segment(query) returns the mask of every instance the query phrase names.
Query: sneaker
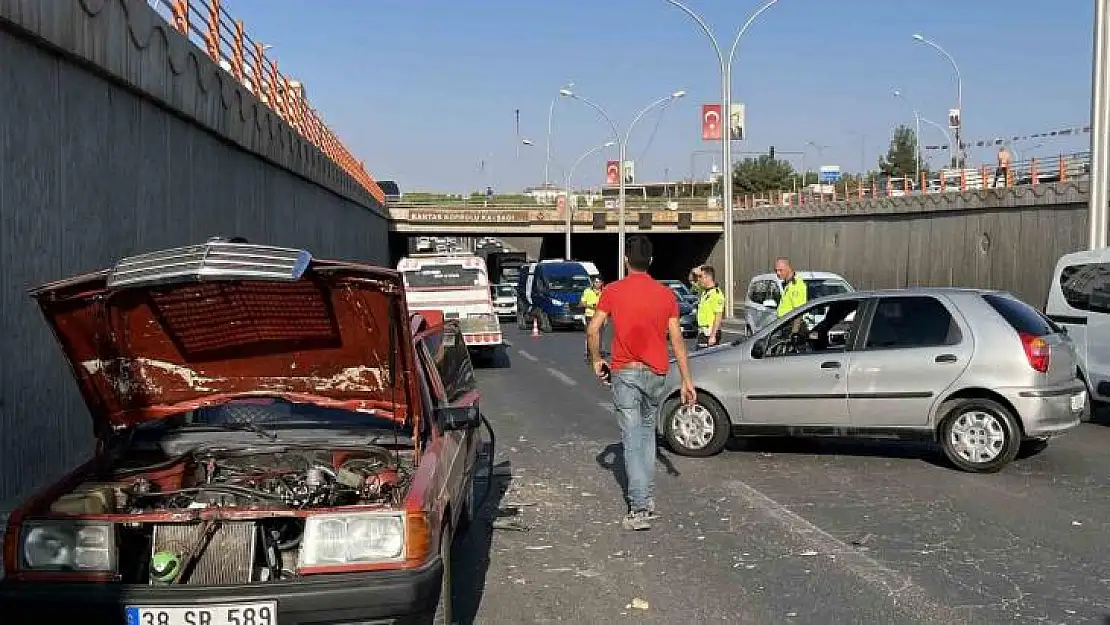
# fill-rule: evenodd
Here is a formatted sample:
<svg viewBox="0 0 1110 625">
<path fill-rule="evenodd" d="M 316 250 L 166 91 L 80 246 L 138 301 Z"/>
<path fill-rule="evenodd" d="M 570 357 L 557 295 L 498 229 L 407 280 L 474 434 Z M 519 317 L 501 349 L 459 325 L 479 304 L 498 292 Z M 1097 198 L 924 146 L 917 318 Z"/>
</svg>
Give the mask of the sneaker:
<svg viewBox="0 0 1110 625">
<path fill-rule="evenodd" d="M 645 510 L 639 510 L 628 513 L 622 520 L 622 525 L 626 530 L 639 531 L 649 530 L 651 527 L 647 511 Z"/>
</svg>

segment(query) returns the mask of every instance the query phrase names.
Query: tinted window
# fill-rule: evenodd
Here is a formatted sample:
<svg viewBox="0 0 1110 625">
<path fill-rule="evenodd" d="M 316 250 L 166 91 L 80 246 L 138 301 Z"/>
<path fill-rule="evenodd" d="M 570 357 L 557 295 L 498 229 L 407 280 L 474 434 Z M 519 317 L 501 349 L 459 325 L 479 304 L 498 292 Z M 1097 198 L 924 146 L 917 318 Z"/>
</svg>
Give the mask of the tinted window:
<svg viewBox="0 0 1110 625">
<path fill-rule="evenodd" d="M 437 265 L 428 265 L 416 270 L 407 271 L 403 274 L 406 285 L 410 288 L 441 288 L 445 287 L 468 288 L 482 285 L 482 273 L 477 269 L 464 267 L 460 264 L 439 264 Z"/>
<path fill-rule="evenodd" d="M 955 344 L 960 342 L 961 336 L 957 325 L 946 307 L 935 298 L 924 296 L 914 297 L 890 297 L 880 299 L 871 323 L 866 344 L 866 348 L 900 348 L 929 347 Z"/>
<path fill-rule="evenodd" d="M 1065 267 L 1061 273 L 1060 280 L 1060 285 L 1063 296 L 1071 307 L 1082 310 L 1094 310 L 1102 312 L 1110 312 L 1110 264 L 1104 263 L 1093 263 Z"/>
<path fill-rule="evenodd" d="M 831 295 L 838 294 L 850 291 L 848 284 L 842 280 L 832 279 L 810 279 L 804 281 L 807 289 L 807 298 L 812 300 Z"/>
<path fill-rule="evenodd" d="M 1056 332 L 1056 326 L 1052 323 L 1039 312 L 1024 302 L 1011 297 L 994 294 L 983 295 L 984 300 L 1010 324 L 1017 332 L 1029 334 L 1035 336 L 1045 336 Z"/>
<path fill-rule="evenodd" d="M 808 307 L 785 318 L 776 329 L 771 332 L 759 347 L 753 346 L 753 351 L 762 348 L 764 357 L 823 352 L 831 350 L 844 350 L 853 332 L 856 321 L 855 314 L 860 305 L 859 300 L 841 300 Z"/>
<path fill-rule="evenodd" d="M 458 326 L 453 323 L 445 326 L 442 332 L 429 334 L 424 340 L 443 384 L 448 402 L 456 402 L 461 396 L 477 388 L 472 364 L 461 331 Z"/>
</svg>

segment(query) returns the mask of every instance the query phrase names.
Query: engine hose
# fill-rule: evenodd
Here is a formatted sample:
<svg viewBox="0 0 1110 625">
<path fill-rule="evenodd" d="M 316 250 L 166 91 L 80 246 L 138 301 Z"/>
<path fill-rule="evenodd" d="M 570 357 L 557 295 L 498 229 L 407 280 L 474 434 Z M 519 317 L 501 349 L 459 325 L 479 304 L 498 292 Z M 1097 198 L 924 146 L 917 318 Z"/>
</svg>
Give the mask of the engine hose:
<svg viewBox="0 0 1110 625">
<path fill-rule="evenodd" d="M 483 412 L 479 415 L 489 434 L 489 473 L 485 490 L 482 495 L 480 502 L 476 505 L 472 513 L 475 513 L 483 508 L 487 501 L 493 485 L 494 473 L 495 446 L 496 438 L 494 430 Z"/>
</svg>

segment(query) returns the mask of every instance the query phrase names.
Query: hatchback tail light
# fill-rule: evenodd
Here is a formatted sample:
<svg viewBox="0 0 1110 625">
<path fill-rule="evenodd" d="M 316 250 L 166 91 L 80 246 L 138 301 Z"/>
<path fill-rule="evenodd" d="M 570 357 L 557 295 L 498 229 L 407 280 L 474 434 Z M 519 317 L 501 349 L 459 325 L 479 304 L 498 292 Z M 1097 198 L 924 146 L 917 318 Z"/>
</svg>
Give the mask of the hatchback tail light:
<svg viewBox="0 0 1110 625">
<path fill-rule="evenodd" d="M 1050 347 L 1046 341 L 1040 337 L 1025 333 L 1019 334 L 1028 361 L 1031 367 L 1037 371 L 1043 373 L 1048 371 L 1050 363 Z"/>
</svg>

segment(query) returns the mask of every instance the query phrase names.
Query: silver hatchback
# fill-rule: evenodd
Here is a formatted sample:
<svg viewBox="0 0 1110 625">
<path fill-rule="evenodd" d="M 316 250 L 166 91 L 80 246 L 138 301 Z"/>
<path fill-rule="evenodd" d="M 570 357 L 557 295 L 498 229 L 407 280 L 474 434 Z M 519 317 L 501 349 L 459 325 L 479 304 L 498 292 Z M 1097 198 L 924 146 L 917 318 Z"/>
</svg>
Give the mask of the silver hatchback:
<svg viewBox="0 0 1110 625">
<path fill-rule="evenodd" d="M 918 288 L 901 290 L 845 293 L 812 301 L 743 340 L 691 354 L 690 366 L 699 397 L 696 406 L 682 407 L 678 397 L 679 376 L 673 362 L 656 426 L 670 448 L 683 456 L 710 456 L 722 450 L 731 436 L 816 436 L 923 439 L 939 442 L 950 461 L 960 469 L 975 472 L 996 472 L 1016 457 L 1022 446 L 1042 447 L 1050 438 L 1076 427 L 1088 407 L 1087 389 L 1077 375 L 1077 354 L 1065 332 L 1035 309 L 1005 292 L 954 288 Z"/>
</svg>

